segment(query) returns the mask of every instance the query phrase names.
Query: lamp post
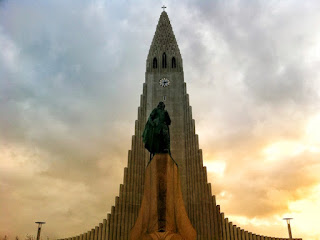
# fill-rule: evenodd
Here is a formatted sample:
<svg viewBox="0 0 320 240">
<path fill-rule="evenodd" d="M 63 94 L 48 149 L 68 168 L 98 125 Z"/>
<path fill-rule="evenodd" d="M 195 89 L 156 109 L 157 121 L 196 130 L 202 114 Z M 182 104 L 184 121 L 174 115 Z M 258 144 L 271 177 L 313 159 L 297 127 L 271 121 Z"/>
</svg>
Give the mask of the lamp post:
<svg viewBox="0 0 320 240">
<path fill-rule="evenodd" d="M 294 218 L 283 218 L 283 220 L 286 220 L 288 228 L 289 238 L 291 240 L 292 240 L 292 235 L 291 231 L 290 220 Z"/>
<path fill-rule="evenodd" d="M 37 240 L 40 240 L 41 227 L 43 223 L 44 224 L 46 223 L 44 222 L 34 222 L 38 224 L 38 231 L 37 236 Z"/>
</svg>

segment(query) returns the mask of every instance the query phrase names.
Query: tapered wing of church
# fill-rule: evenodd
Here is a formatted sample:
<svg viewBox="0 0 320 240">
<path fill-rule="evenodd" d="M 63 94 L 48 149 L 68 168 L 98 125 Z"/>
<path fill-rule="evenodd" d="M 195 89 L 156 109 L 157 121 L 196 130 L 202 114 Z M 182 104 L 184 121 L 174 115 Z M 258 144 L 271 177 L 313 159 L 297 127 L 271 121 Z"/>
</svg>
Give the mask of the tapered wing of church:
<svg viewBox="0 0 320 240">
<path fill-rule="evenodd" d="M 123 184 L 120 184 L 119 196 L 115 197 L 115 205 L 111 207 L 111 211 L 101 223 L 91 229 L 84 229 L 83 233 L 73 237 L 63 238 L 58 240 L 127 240 L 138 215 L 144 191 L 144 184 L 145 170 L 150 157 L 142 141 L 142 135 L 145 124 L 150 113 L 156 107 L 160 101 L 164 102 L 171 119 L 170 133 L 171 143 L 171 155 L 179 168 L 183 200 L 189 219 L 197 234 L 197 239 L 202 240 L 276 240 L 285 239 L 264 236 L 245 230 L 231 222 L 220 210 L 220 206 L 216 204 L 216 199 L 211 190 L 211 185 L 207 180 L 207 173 L 206 168 L 203 164 L 202 151 L 199 147 L 198 136 L 195 132 L 195 122 L 192 118 L 192 109 L 189 103 L 189 98 L 184 80 L 183 63 L 180 51 L 167 14 L 164 10 L 160 16 L 154 37 L 150 47 L 146 63 L 145 83 L 143 85 L 143 92 L 140 98 L 140 105 L 138 109 L 138 118 L 135 122 L 135 134 L 132 138 L 132 146 L 128 153 L 128 163 L 124 171 Z"/>
</svg>

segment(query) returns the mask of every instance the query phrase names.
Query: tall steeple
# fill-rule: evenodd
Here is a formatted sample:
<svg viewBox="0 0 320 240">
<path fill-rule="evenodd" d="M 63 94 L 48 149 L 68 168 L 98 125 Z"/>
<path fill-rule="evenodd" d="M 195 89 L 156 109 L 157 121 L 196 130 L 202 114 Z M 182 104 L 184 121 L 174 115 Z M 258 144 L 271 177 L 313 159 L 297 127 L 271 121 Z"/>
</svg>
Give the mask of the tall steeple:
<svg viewBox="0 0 320 240">
<path fill-rule="evenodd" d="M 186 171 L 186 164 L 185 160 L 186 150 L 185 140 L 186 128 L 186 118 L 185 114 L 188 107 L 186 89 L 186 85 L 184 81 L 182 59 L 180 51 L 170 22 L 167 12 L 163 11 L 160 16 L 147 58 L 146 73 L 146 78 L 144 86 L 146 90 L 145 95 L 147 99 L 146 106 L 146 117 L 151 113 L 152 109 L 156 107 L 160 101 L 164 102 L 171 118 L 172 122 L 170 127 L 171 149 L 172 156 L 179 165 L 179 169 L 181 174 L 182 190 L 185 202 L 187 200 Z"/>
<path fill-rule="evenodd" d="M 163 11 L 160 16 L 156 30 L 155 34 L 152 41 L 147 59 L 147 71 L 182 71 L 182 60 L 179 48 L 171 25 L 167 12 Z M 165 67 L 164 61 L 166 61 L 166 67 Z"/>
</svg>

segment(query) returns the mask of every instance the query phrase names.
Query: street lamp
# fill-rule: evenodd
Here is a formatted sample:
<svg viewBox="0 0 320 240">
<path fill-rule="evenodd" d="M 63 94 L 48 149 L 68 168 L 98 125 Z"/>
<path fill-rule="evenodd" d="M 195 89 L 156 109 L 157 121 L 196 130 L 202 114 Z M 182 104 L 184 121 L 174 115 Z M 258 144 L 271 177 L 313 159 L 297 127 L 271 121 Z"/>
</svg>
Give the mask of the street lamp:
<svg viewBox="0 0 320 240">
<path fill-rule="evenodd" d="M 45 224 L 45 222 L 34 222 L 38 224 L 38 231 L 37 236 L 37 240 L 40 240 L 40 236 L 41 228 L 42 224 Z"/>
<path fill-rule="evenodd" d="M 283 220 L 286 220 L 288 227 L 289 239 L 292 240 L 292 235 L 291 231 L 290 220 L 294 218 L 283 218 Z"/>
</svg>

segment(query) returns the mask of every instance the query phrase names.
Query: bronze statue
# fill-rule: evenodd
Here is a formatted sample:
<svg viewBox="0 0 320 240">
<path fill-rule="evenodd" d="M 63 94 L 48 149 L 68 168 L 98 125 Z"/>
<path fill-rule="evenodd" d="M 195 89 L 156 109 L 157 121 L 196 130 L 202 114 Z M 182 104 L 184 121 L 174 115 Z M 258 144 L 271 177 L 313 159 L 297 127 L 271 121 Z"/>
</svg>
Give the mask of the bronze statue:
<svg viewBox="0 0 320 240">
<path fill-rule="evenodd" d="M 170 142 L 169 125 L 171 124 L 171 120 L 168 113 L 165 109 L 165 105 L 163 102 L 159 102 L 158 106 L 152 111 L 145 126 L 144 131 L 142 136 L 145 148 L 151 153 L 150 160 L 154 154 L 159 153 L 170 153 Z"/>
</svg>

